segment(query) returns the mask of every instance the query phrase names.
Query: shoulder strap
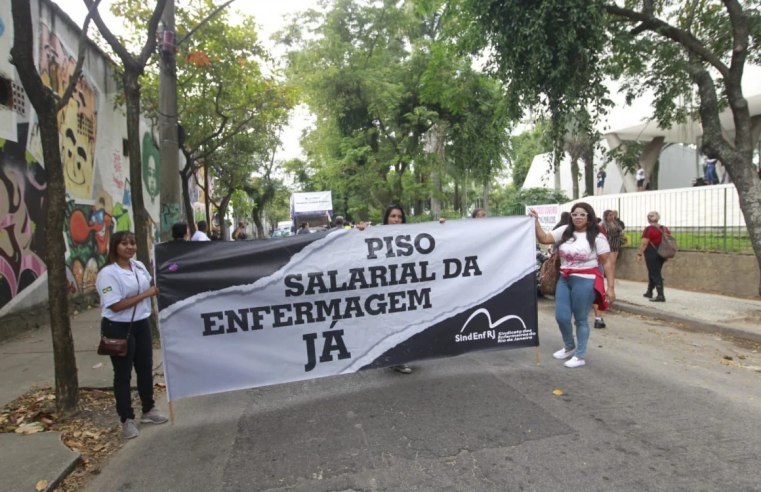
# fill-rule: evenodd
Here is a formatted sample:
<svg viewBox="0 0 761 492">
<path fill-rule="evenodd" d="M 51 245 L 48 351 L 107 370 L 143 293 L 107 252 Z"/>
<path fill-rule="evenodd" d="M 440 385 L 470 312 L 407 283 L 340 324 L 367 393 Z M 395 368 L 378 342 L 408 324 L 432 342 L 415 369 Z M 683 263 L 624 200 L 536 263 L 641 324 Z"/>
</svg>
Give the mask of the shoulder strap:
<svg viewBox="0 0 761 492">
<path fill-rule="evenodd" d="M 132 316 L 126 338 L 129 339 L 134 320 L 136 313 L 137 304 L 134 305 Z M 135 275 L 138 286 L 138 296 L 140 293 L 140 287 L 139 278 L 137 272 L 133 265 L 133 272 Z"/>
</svg>

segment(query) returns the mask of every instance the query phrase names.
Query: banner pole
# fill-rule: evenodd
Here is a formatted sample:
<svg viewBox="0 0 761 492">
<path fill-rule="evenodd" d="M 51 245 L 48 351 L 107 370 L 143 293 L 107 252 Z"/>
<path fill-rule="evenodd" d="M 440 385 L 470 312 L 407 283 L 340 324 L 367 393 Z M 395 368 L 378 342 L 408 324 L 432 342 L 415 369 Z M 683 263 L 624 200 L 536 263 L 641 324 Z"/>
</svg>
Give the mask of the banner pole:
<svg viewBox="0 0 761 492">
<path fill-rule="evenodd" d="M 173 402 L 171 400 L 168 404 L 170 416 L 170 425 L 174 425 L 175 421 L 174 414 L 173 406 Z"/>
<path fill-rule="evenodd" d="M 536 361 L 537 365 L 540 365 L 540 353 L 539 346 L 536 346 Z M 171 411 L 171 407 L 170 405 L 170 409 Z M 171 406 L 171 403 L 170 404 Z"/>
</svg>

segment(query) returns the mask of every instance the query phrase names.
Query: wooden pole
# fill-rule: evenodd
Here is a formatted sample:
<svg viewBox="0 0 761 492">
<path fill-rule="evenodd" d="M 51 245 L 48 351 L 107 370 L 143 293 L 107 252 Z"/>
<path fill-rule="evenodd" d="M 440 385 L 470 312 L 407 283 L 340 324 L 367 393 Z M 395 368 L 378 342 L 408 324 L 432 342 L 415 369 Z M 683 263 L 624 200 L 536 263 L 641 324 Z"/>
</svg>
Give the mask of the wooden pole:
<svg viewBox="0 0 761 492">
<path fill-rule="evenodd" d="M 175 421 L 174 414 L 173 406 L 173 402 L 171 401 L 168 403 L 170 415 L 170 421 L 171 425 L 174 425 Z"/>
<path fill-rule="evenodd" d="M 536 361 L 537 365 L 540 365 L 540 351 L 539 346 L 536 346 Z M 171 406 L 170 407 L 170 412 L 171 410 Z M 171 403 L 169 404 L 171 405 Z"/>
</svg>

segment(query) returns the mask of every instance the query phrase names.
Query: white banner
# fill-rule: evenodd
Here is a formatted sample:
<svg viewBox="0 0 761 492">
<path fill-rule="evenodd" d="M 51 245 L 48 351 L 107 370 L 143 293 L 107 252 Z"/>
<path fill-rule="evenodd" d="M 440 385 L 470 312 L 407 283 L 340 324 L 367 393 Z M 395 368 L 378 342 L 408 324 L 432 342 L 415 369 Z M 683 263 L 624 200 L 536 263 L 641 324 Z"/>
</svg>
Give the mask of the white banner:
<svg viewBox="0 0 761 492">
<path fill-rule="evenodd" d="M 296 193 L 293 194 L 293 211 L 294 215 L 300 215 L 330 211 L 332 210 L 332 191 L 322 191 L 320 192 Z"/>
<path fill-rule="evenodd" d="M 545 232 L 551 231 L 560 218 L 561 213 L 559 204 L 549 204 L 543 205 L 526 206 L 526 214 L 528 214 L 529 210 L 534 210 L 538 213 L 540 225 Z"/>
<path fill-rule="evenodd" d="M 162 345 L 169 400 L 194 396 L 347 373 L 367 368 L 391 366 L 420 359 L 457 355 L 468 351 L 538 345 L 533 221 L 528 217 L 508 217 L 366 228 L 296 236 L 275 241 L 186 243 L 164 243 L 156 246 Z"/>
</svg>

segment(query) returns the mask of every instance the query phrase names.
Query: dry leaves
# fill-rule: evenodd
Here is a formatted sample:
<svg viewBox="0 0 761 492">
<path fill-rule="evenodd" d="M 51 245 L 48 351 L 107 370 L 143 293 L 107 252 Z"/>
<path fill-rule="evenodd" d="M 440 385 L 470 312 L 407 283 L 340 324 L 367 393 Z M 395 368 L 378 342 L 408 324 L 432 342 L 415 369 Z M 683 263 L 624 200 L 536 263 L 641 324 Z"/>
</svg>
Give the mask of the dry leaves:
<svg viewBox="0 0 761 492">
<path fill-rule="evenodd" d="M 121 446 L 120 429 L 114 408 L 114 398 L 111 392 L 96 390 L 80 390 L 80 403 L 81 411 L 73 417 L 62 418 L 55 413 L 55 396 L 50 388 L 40 388 L 31 391 L 7 405 L 0 410 L 0 432 L 21 434 L 26 435 L 40 432 L 51 431 L 62 432 L 62 440 L 70 449 L 81 453 L 80 463 L 73 473 L 66 478 L 55 490 L 62 492 L 75 492 L 83 489 L 91 476 L 100 473 L 100 461 Z M 44 490 L 48 487 L 45 481 L 45 486 L 36 490 Z M 39 488 L 44 481 L 41 481 L 36 484 Z"/>
<path fill-rule="evenodd" d="M 552 393 L 557 396 L 563 396 L 564 394 L 563 390 L 557 389 L 552 392 Z"/>
<path fill-rule="evenodd" d="M 36 491 L 41 492 L 45 490 L 48 486 L 48 481 L 44 480 L 41 480 L 37 482 L 36 487 Z"/>
</svg>

